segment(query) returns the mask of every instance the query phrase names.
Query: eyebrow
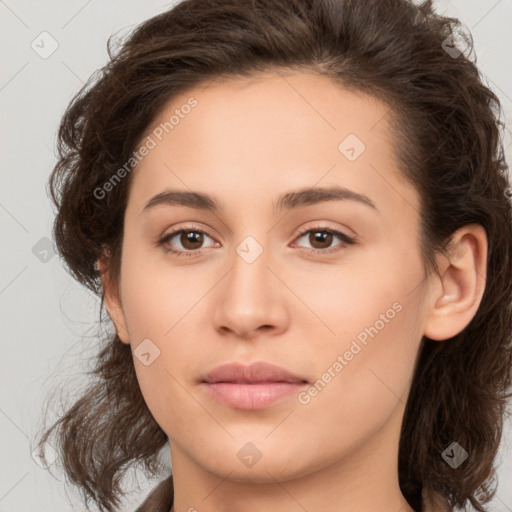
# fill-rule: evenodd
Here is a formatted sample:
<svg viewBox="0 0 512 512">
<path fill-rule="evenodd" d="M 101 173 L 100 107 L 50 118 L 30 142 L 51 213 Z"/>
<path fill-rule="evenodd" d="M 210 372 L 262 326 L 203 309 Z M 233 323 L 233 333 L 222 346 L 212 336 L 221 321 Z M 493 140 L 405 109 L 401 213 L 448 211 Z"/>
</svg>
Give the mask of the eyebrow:
<svg viewBox="0 0 512 512">
<path fill-rule="evenodd" d="M 330 187 L 316 187 L 304 188 L 283 194 L 274 204 L 274 208 L 279 212 L 285 210 L 291 210 L 327 201 L 353 200 L 379 211 L 372 200 L 366 196 L 355 192 L 340 186 L 332 186 Z M 216 213 L 222 210 L 221 204 L 213 197 L 205 193 L 192 191 L 172 190 L 168 190 L 153 196 L 144 207 L 143 212 L 147 212 L 159 205 L 184 206 Z"/>
</svg>

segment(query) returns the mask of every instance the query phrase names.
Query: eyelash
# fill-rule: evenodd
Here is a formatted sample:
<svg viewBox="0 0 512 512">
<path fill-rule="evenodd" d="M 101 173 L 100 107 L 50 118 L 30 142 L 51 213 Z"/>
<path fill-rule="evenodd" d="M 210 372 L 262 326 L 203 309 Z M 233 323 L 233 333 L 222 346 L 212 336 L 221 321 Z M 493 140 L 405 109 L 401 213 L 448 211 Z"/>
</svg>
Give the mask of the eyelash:
<svg viewBox="0 0 512 512">
<path fill-rule="evenodd" d="M 328 233 L 336 236 L 344 243 L 336 246 L 325 249 L 314 249 L 301 247 L 301 249 L 311 254 L 325 254 L 340 251 L 340 247 L 353 245 L 357 243 L 355 238 L 350 237 L 340 231 L 322 226 L 308 228 L 300 231 L 295 238 L 300 238 L 304 235 L 310 232 L 317 232 Z M 209 236 L 205 231 L 193 226 L 192 226 L 176 230 L 162 237 L 155 245 L 162 248 L 166 253 L 171 253 L 179 257 L 184 256 L 186 257 L 195 256 L 202 252 L 199 250 L 190 250 L 186 251 L 176 250 L 167 245 L 167 242 L 182 232 L 187 232 L 200 233 Z"/>
</svg>

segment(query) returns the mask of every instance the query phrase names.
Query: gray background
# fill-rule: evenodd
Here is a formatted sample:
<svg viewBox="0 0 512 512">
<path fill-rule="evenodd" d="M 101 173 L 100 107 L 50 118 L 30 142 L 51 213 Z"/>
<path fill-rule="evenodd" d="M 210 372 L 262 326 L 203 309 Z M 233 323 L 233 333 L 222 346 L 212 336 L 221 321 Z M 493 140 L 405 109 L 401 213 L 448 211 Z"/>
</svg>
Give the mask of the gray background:
<svg viewBox="0 0 512 512">
<path fill-rule="evenodd" d="M 56 480 L 32 458 L 33 439 L 39 428 L 44 400 L 55 386 L 69 380 L 66 389 L 75 389 L 81 384 L 79 363 L 96 354 L 94 342 L 99 311 L 99 301 L 69 277 L 52 251 L 51 234 L 53 211 L 46 193 L 47 178 L 56 161 L 54 146 L 58 123 L 69 101 L 91 74 L 107 62 L 106 40 L 113 32 L 126 33 L 142 21 L 168 8 L 171 3 L 159 1 L 83 0 L 40 1 L 0 0 L 0 40 L 1 44 L 0 105 L 2 118 L 1 159 L 0 228 L 2 232 L 2 263 L 0 267 L 0 294 L 2 342 L 0 404 L 0 512 L 30 512 L 83 510 L 75 490 L 64 486 L 62 474 Z M 436 1 L 439 11 L 459 18 L 470 28 L 475 41 L 478 66 L 501 101 L 507 126 L 504 138 L 509 166 L 511 161 L 512 80 L 511 51 L 512 4 L 511 0 L 473 1 Z M 501 447 L 498 492 L 489 509 L 498 512 L 512 511 L 512 429 L 509 421 Z M 130 474 L 129 483 L 140 482 L 140 490 L 126 501 L 126 510 L 133 510 L 155 484 L 136 474 Z M 59 47 L 49 56 L 40 54 L 51 49 L 52 38 Z M 162 451 L 162 460 L 169 463 L 167 449 Z M 38 53 L 30 46 L 38 44 Z M 71 509 L 68 500 L 77 505 Z M 39 35 L 47 31 L 51 36 Z"/>
</svg>

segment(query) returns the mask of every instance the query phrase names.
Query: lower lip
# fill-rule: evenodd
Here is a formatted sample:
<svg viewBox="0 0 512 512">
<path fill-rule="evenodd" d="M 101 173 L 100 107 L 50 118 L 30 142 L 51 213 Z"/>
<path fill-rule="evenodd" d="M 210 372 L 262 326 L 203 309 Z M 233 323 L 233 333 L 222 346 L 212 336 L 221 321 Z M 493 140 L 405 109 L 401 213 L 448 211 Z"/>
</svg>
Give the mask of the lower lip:
<svg viewBox="0 0 512 512">
<path fill-rule="evenodd" d="M 220 382 L 218 383 L 203 383 L 208 392 L 221 403 L 230 407 L 251 410 L 261 409 L 271 405 L 283 398 L 297 392 L 307 384 L 303 383 L 276 382 L 256 383 L 252 384 Z"/>
</svg>

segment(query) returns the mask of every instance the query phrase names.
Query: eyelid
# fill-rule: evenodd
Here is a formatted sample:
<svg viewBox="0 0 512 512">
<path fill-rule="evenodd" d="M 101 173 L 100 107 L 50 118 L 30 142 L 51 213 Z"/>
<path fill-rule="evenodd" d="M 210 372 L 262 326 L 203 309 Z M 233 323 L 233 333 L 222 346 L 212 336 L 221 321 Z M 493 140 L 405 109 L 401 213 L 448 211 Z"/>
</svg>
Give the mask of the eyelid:
<svg viewBox="0 0 512 512">
<path fill-rule="evenodd" d="M 328 224 L 326 220 L 325 222 L 319 221 L 313 221 L 316 222 L 314 225 L 307 224 L 307 225 L 298 229 L 294 235 L 294 239 L 308 232 L 313 230 L 322 231 L 329 231 L 334 233 L 338 233 L 343 236 L 354 241 L 354 242 L 358 240 L 358 236 L 351 230 L 347 228 L 346 229 L 353 234 L 349 234 L 341 230 L 345 228 L 342 228 L 335 227 Z"/>
<path fill-rule="evenodd" d="M 215 241 L 216 245 L 218 243 L 206 230 L 196 225 L 192 224 L 192 225 L 179 226 L 164 234 L 158 237 L 158 238 L 154 245 L 156 246 L 165 245 L 168 240 L 170 240 L 179 234 L 184 231 L 188 231 L 197 232 L 205 235 Z M 203 249 L 199 249 L 194 251 L 180 251 L 178 252 L 198 253 Z M 172 252 L 172 250 L 169 251 Z"/>
<path fill-rule="evenodd" d="M 349 235 L 339 229 L 327 225 L 320 222 L 313 226 L 310 225 L 300 229 L 299 232 L 294 235 L 294 241 L 300 238 L 310 232 L 328 232 L 339 238 L 342 242 L 341 244 L 332 246 L 325 249 L 319 249 L 303 247 L 299 247 L 303 250 L 314 255 L 326 255 L 330 253 L 336 253 L 341 251 L 345 247 L 358 244 L 358 237 L 354 235 Z"/>
</svg>

